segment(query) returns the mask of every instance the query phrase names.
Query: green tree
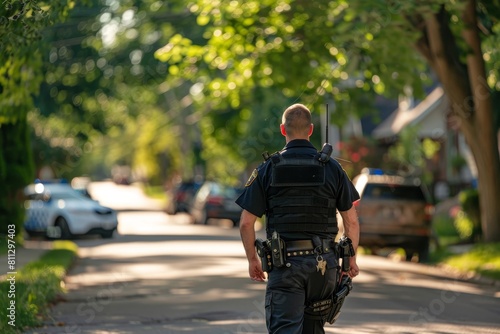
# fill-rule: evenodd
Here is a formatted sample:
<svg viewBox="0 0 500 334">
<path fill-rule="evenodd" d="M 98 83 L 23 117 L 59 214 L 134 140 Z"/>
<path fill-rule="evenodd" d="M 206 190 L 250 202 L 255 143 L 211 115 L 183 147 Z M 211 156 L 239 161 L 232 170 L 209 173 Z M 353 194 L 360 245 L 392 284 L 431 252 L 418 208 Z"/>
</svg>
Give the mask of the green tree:
<svg viewBox="0 0 500 334">
<path fill-rule="evenodd" d="M 36 101 L 37 110 L 29 115 L 36 139 L 35 158 L 37 166 L 50 165 L 59 177 L 70 177 L 83 173 L 108 177 L 113 165 L 129 165 L 139 172 L 141 179 L 159 184 L 178 172 L 189 178 L 194 160 L 191 147 L 196 140 L 196 135 L 189 126 L 191 100 L 188 91 L 190 87 L 183 84 L 183 80 L 167 80 L 167 65 L 154 58 L 154 51 L 166 42 L 174 32 L 173 25 L 180 30 L 193 31 L 194 17 L 187 15 L 181 10 L 175 11 L 175 2 L 164 3 L 156 1 L 129 1 L 111 2 L 95 0 L 88 6 L 80 5 L 75 7 L 70 16 L 65 22 L 45 30 L 44 36 L 47 46 L 44 50 L 44 67 L 45 79 L 41 87 L 41 93 Z"/>
<path fill-rule="evenodd" d="M 409 175 L 418 175 L 422 177 L 424 183 L 429 185 L 432 181 L 432 172 L 434 171 L 428 169 L 427 161 L 431 159 L 440 149 L 440 144 L 429 138 L 421 140 L 418 135 L 419 130 L 419 126 L 408 126 L 401 131 L 398 142 L 396 144 L 389 148 L 388 154 L 389 160 L 395 164 L 395 169 Z"/>
<path fill-rule="evenodd" d="M 33 94 L 37 93 L 42 79 L 41 66 L 42 66 L 41 55 L 38 51 L 41 36 L 40 31 L 57 21 L 63 19 L 71 8 L 73 3 L 69 0 L 63 0 L 48 2 L 22 1 L 15 1 L 5 0 L 0 7 L 0 75 L 0 182 L 3 190 L 0 195 L 0 234 L 6 234 L 8 225 L 12 224 L 16 225 L 16 235 L 18 242 L 22 241 L 22 226 L 24 215 L 22 188 L 32 180 L 34 176 L 27 121 L 27 112 L 33 108 Z"/>
<path fill-rule="evenodd" d="M 197 16 L 197 23 L 204 28 L 203 41 L 195 41 L 181 33 L 174 36 L 157 54 L 158 58 L 169 63 L 169 74 L 180 76 L 202 87 L 201 103 L 215 109 L 240 108 L 253 98 L 255 87 L 280 89 L 282 95 L 316 107 L 327 100 L 335 100 L 337 107 L 337 117 L 340 122 L 350 114 L 366 113 L 366 103 L 373 93 L 396 97 L 405 85 L 411 86 L 417 95 L 422 93 L 422 84 L 427 81 L 426 70 L 430 68 L 436 73 L 452 105 L 449 116 L 464 135 L 473 153 L 478 167 L 482 223 L 485 241 L 500 241 L 500 207 L 496 204 L 500 196 L 500 162 L 493 119 L 492 90 L 498 90 L 498 55 L 494 46 L 498 39 L 500 8 L 497 1 L 452 0 L 416 1 L 348 1 L 252 0 L 243 2 L 224 0 L 219 1 L 199 0 L 188 4 L 189 10 Z M 261 110 L 249 110 L 254 116 Z"/>
</svg>

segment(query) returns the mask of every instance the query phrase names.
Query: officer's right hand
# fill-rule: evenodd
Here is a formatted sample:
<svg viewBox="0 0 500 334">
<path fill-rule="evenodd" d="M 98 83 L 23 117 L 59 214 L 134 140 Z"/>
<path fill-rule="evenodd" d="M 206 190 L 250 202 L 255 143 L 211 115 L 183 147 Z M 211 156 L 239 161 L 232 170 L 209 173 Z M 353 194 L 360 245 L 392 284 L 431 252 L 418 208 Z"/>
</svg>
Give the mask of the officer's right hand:
<svg viewBox="0 0 500 334">
<path fill-rule="evenodd" d="M 350 270 L 348 271 L 348 275 L 352 278 L 356 277 L 359 273 L 359 268 L 356 262 L 356 258 L 355 256 L 349 258 L 350 262 Z"/>
<path fill-rule="evenodd" d="M 249 274 L 250 278 L 254 281 L 264 282 L 266 280 L 266 276 L 262 269 L 262 267 L 259 259 L 255 257 L 255 259 L 249 262 Z"/>
</svg>

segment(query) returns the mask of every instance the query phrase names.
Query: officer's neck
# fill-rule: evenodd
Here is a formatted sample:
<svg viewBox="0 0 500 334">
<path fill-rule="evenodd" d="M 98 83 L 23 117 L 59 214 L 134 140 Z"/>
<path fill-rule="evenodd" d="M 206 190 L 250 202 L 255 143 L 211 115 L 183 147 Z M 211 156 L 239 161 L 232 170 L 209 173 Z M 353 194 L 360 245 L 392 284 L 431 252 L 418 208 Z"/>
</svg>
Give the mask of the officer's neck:
<svg viewBox="0 0 500 334">
<path fill-rule="evenodd" d="M 305 140 L 309 141 L 309 137 L 290 137 L 286 136 L 286 143 L 287 145 L 290 141 L 295 140 Z"/>
</svg>

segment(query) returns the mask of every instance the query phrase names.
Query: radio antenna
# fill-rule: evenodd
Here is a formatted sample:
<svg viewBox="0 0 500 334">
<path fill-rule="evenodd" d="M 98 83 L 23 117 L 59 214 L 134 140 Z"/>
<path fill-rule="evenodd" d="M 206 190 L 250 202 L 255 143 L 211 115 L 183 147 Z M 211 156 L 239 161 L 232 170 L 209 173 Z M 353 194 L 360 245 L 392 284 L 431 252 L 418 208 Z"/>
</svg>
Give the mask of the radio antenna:
<svg viewBox="0 0 500 334">
<path fill-rule="evenodd" d="M 326 105 L 326 125 L 325 138 L 325 142 L 328 143 L 329 141 L 328 131 L 329 129 L 329 115 L 328 102 Z"/>
<path fill-rule="evenodd" d="M 328 162 L 333 151 L 333 149 L 332 145 L 328 143 L 328 136 L 329 120 L 328 113 L 329 115 L 328 108 L 328 104 L 326 104 L 326 135 L 325 142 L 323 145 L 322 149 L 319 153 L 319 157 L 318 160 L 323 163 L 327 163 Z"/>
</svg>

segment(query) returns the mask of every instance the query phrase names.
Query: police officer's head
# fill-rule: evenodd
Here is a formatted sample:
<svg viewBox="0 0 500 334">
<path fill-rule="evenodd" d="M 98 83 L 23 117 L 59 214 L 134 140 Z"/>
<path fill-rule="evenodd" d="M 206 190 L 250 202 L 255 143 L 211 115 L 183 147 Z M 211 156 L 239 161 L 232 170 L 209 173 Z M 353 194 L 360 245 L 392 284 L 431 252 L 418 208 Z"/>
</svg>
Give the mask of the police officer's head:
<svg viewBox="0 0 500 334">
<path fill-rule="evenodd" d="M 287 142 L 294 139 L 309 139 L 313 131 L 313 127 L 311 113 L 309 109 L 305 106 L 301 104 L 293 104 L 284 111 L 282 118 L 282 123 L 280 127 L 282 135 L 286 137 Z"/>
</svg>

